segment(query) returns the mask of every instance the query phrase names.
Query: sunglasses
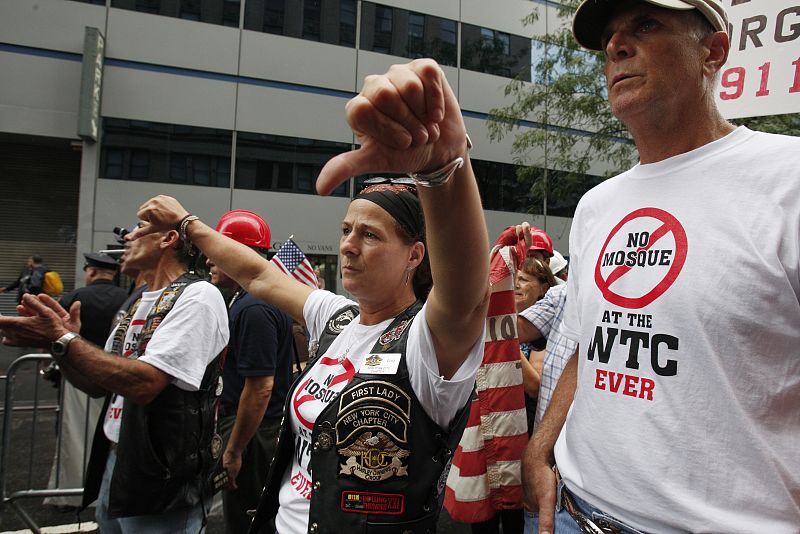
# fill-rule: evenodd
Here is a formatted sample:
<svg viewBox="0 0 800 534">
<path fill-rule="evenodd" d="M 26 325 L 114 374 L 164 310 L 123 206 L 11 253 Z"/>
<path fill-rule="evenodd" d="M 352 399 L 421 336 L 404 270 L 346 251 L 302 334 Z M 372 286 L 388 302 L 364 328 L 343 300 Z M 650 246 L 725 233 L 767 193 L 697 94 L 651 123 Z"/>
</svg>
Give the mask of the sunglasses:
<svg viewBox="0 0 800 534">
<path fill-rule="evenodd" d="M 374 177 L 366 179 L 362 182 L 361 193 L 378 191 L 391 190 L 399 192 L 405 191 L 416 195 L 416 184 L 412 178 L 405 176 L 399 177 Z"/>
</svg>

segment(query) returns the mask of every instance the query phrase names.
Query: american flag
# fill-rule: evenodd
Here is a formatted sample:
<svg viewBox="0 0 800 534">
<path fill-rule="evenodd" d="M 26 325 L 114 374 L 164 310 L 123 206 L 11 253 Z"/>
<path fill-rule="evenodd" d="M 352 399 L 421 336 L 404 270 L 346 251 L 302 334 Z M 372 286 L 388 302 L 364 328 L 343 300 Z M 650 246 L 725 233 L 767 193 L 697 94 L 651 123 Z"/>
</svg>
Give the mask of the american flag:
<svg viewBox="0 0 800 534">
<path fill-rule="evenodd" d="M 292 276 L 299 281 L 314 288 L 319 288 L 318 280 L 310 263 L 298 245 L 290 238 L 279 249 L 271 261 L 277 265 L 282 271 L 288 275 Z"/>
</svg>

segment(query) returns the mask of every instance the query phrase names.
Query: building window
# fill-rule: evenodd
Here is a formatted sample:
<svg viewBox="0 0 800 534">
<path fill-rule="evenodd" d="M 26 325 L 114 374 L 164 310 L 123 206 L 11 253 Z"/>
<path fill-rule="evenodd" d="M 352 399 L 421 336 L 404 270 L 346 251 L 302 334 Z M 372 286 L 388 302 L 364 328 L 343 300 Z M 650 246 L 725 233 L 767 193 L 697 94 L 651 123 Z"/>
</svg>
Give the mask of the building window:
<svg viewBox="0 0 800 534">
<path fill-rule="evenodd" d="M 331 157 L 351 149 L 349 144 L 266 134 L 239 132 L 237 136 L 237 149 L 236 172 L 234 184 L 237 189 L 243 189 L 311 194 L 315 194 L 315 183 L 321 169 Z M 347 196 L 349 192 L 348 184 L 344 184 L 334 191 L 333 196 Z"/>
<path fill-rule="evenodd" d="M 471 160 L 472 166 L 475 174 L 484 209 L 525 213 L 529 211 L 532 199 L 526 190 L 527 188 L 517 180 L 517 165 L 481 160 Z"/>
<path fill-rule="evenodd" d="M 519 77 L 526 81 L 531 81 L 531 40 L 518 36 L 488 28 L 484 28 L 468 24 L 462 24 L 461 39 L 462 48 L 461 59 L 462 68 L 505 77 Z"/>
<path fill-rule="evenodd" d="M 340 22 L 339 26 L 340 36 L 340 43 L 342 46 L 355 47 L 356 31 L 356 0 L 340 0 Z"/>
<path fill-rule="evenodd" d="M 321 24 L 321 0 L 304 0 L 303 15 L 303 27 L 302 38 L 308 40 L 319 41 L 321 36 L 320 28 Z"/>
<path fill-rule="evenodd" d="M 144 150 L 132 150 L 131 153 L 130 174 L 130 178 L 134 180 L 140 180 L 145 179 L 149 176 L 150 158 L 149 152 Z"/>
<path fill-rule="evenodd" d="M 234 27 L 238 27 L 241 0 L 111 0 L 111 7 L 159 15 Z"/>
<path fill-rule="evenodd" d="M 101 142 L 101 178 L 220 187 L 230 187 L 230 157 L 232 149 L 232 131 L 105 117 L 103 121 L 103 134 Z"/>
<path fill-rule="evenodd" d="M 533 167 L 522 169 L 518 165 L 482 160 L 471 160 L 478 185 L 484 209 L 523 213 L 544 214 L 546 204 L 548 216 L 573 217 L 578 201 L 587 191 L 601 182 L 603 178 L 598 176 L 570 173 L 549 169 L 545 174 L 545 169 Z"/>
<path fill-rule="evenodd" d="M 350 47 L 355 47 L 355 34 L 356 4 L 355 0 L 248 0 L 245 5 L 244 22 L 244 29 Z"/>
<path fill-rule="evenodd" d="M 137 11 L 145 12 L 146 13 L 159 14 L 160 8 L 160 0 L 136 0 L 133 9 Z M 124 2 L 121 0 L 117 1 L 112 1 L 112 7 L 120 7 L 126 9 L 132 9 L 124 4 L 130 4 L 130 2 Z"/>
<path fill-rule="evenodd" d="M 423 57 L 425 46 L 424 48 L 425 25 L 425 16 L 417 13 L 409 13 L 408 24 L 408 40 L 407 51 L 408 57 L 413 59 Z"/>
<path fill-rule="evenodd" d="M 373 36 L 373 44 L 372 51 L 389 54 L 391 50 L 392 38 L 392 31 L 393 9 L 389 7 L 377 5 L 375 8 L 375 14 Z"/>
<path fill-rule="evenodd" d="M 123 177 L 124 161 L 124 156 L 125 154 L 123 150 L 115 149 L 109 149 L 104 151 L 105 160 L 104 171 L 104 176 L 108 178 L 114 178 L 119 179 Z"/>
<path fill-rule="evenodd" d="M 240 19 L 240 0 L 223 0 L 222 24 L 225 26 L 234 27 L 238 28 Z"/>
<path fill-rule="evenodd" d="M 408 58 L 431 57 L 441 64 L 451 66 L 456 66 L 457 21 L 368 2 L 363 2 L 361 21 L 361 48 L 375 52 Z M 406 32 L 397 36 L 396 32 Z"/>
<path fill-rule="evenodd" d="M 567 217 L 573 217 L 579 201 L 584 194 L 604 180 L 601 176 L 556 171 L 550 170 L 548 174 L 548 183 L 546 195 L 547 201 L 547 215 Z M 543 203 L 535 197 L 536 204 L 540 205 Z"/>
<path fill-rule="evenodd" d="M 262 31 L 279 35 L 283 33 L 285 13 L 285 0 L 265 0 L 263 6 L 263 22 Z M 247 14 L 250 4 L 246 4 L 245 26 L 248 30 L 253 28 L 247 28 L 248 18 Z"/>
<path fill-rule="evenodd" d="M 180 3 L 180 7 L 179 18 L 196 21 L 201 21 L 201 9 L 200 0 L 182 0 Z"/>
<path fill-rule="evenodd" d="M 456 21 L 447 19 L 438 19 L 438 35 L 434 37 L 432 49 L 433 52 L 432 57 L 439 58 L 436 60 L 445 65 L 455 66 L 457 53 L 457 25 Z"/>
</svg>

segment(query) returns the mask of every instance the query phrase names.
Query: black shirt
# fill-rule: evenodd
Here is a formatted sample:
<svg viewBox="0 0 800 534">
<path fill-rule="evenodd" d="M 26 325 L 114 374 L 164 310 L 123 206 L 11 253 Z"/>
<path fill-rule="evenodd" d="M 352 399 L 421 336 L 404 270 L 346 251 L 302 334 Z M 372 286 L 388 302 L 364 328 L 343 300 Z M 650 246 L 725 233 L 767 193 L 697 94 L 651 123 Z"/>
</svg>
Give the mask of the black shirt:
<svg viewBox="0 0 800 534">
<path fill-rule="evenodd" d="M 265 417 L 282 417 L 283 406 L 291 381 L 293 357 L 293 339 L 291 318 L 279 309 L 244 292 L 235 299 L 229 310 L 230 337 L 227 355 L 223 371 L 223 381 L 224 385 L 222 403 L 228 406 L 237 406 L 247 376 L 274 376 L 274 386 Z"/>
<path fill-rule="evenodd" d="M 80 311 L 81 325 L 80 335 L 102 348 L 105 344 L 110 333 L 112 322 L 117 312 L 127 297 L 127 291 L 117 286 L 110 280 L 99 279 L 82 288 L 76 289 L 62 296 L 59 303 L 67 310 L 76 301 L 82 302 Z"/>
</svg>

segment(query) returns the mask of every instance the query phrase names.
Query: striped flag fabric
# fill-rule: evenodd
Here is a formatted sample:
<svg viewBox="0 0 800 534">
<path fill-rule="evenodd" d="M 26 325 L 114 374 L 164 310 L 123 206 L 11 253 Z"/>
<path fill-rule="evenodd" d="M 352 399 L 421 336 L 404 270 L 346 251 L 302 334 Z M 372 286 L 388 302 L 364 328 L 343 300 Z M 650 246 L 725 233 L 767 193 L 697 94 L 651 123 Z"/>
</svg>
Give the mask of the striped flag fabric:
<svg viewBox="0 0 800 534">
<path fill-rule="evenodd" d="M 318 288 L 319 284 L 313 268 L 305 255 L 298 245 L 294 242 L 292 238 L 288 238 L 273 257 L 271 261 L 281 269 L 284 273 L 313 288 Z"/>
<path fill-rule="evenodd" d="M 516 328 L 516 313 L 513 289 L 513 282 L 517 267 L 512 247 L 494 247 L 492 252 L 490 275 L 491 291 L 487 322 L 484 358 L 476 376 L 476 395 L 473 400 L 467 425 L 454 456 L 446 484 L 444 505 L 454 520 L 466 523 L 476 523 L 489 520 L 500 510 L 522 509 L 523 496 L 521 474 L 521 459 L 528 440 L 522 373 L 519 364 L 520 351 Z"/>
</svg>

